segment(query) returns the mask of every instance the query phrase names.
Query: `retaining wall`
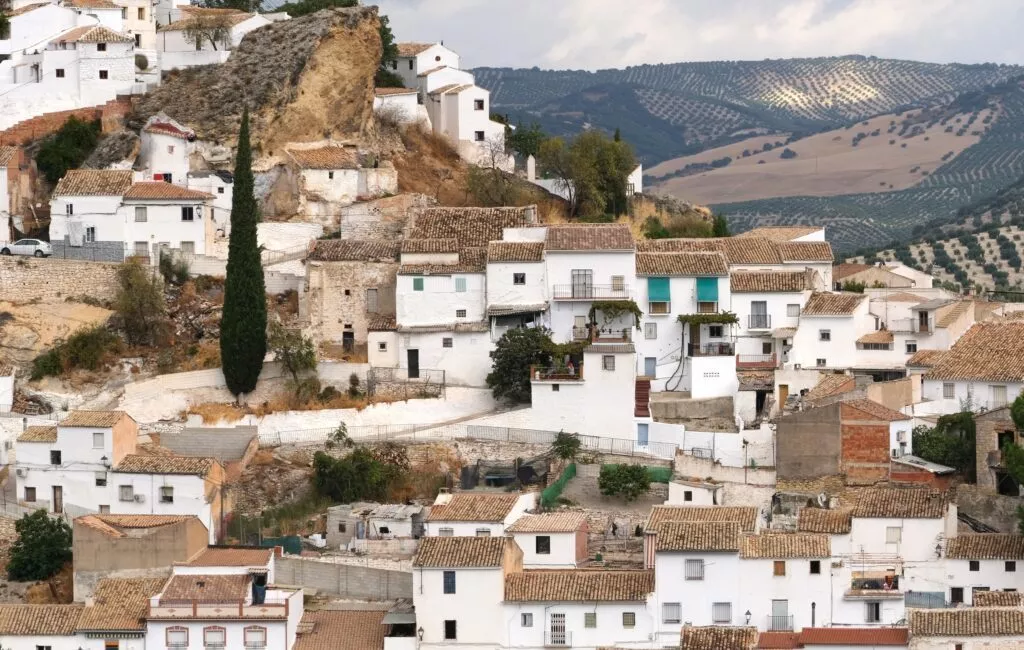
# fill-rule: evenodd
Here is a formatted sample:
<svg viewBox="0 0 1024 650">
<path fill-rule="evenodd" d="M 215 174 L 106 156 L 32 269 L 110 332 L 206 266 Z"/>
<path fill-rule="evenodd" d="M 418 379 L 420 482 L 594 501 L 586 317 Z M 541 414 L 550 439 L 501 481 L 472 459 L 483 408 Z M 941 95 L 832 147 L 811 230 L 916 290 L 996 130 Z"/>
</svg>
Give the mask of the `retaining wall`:
<svg viewBox="0 0 1024 650">
<path fill-rule="evenodd" d="M 103 301 L 112 300 L 116 293 L 117 284 L 116 277 L 118 266 L 114 264 L 68 260 L 52 258 L 39 259 L 26 257 L 0 256 L 0 300 L 16 302 L 64 300 L 68 297 L 88 296 Z"/>
<path fill-rule="evenodd" d="M 347 598 L 379 601 L 413 597 L 412 572 L 389 570 L 323 562 L 298 558 L 286 557 L 277 559 L 275 566 L 275 579 L 278 584 L 305 587 Z"/>
</svg>

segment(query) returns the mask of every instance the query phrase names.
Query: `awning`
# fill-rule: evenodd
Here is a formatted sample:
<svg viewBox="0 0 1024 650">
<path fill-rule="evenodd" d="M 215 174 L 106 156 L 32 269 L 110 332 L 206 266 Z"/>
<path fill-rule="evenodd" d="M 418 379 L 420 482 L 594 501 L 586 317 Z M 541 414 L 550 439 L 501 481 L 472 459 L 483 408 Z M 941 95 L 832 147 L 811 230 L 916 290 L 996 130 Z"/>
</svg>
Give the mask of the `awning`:
<svg viewBox="0 0 1024 650">
<path fill-rule="evenodd" d="M 670 289 L 670 279 L 667 277 L 650 277 L 647 279 L 648 285 L 648 298 L 649 302 L 671 302 Z"/>
<path fill-rule="evenodd" d="M 697 302 L 718 302 L 719 295 L 718 292 L 718 278 L 712 277 L 702 277 L 696 279 Z"/>
<path fill-rule="evenodd" d="M 403 624 L 416 624 L 416 616 L 414 612 L 397 611 L 393 612 L 387 612 L 380 623 L 388 625 Z"/>
<path fill-rule="evenodd" d="M 533 304 L 490 305 L 487 309 L 487 316 L 507 316 L 523 314 L 532 314 L 546 311 L 548 307 L 548 303 L 539 303 Z"/>
<path fill-rule="evenodd" d="M 772 338 L 779 339 L 783 339 L 792 338 L 795 334 L 797 330 L 796 328 L 778 328 L 772 331 Z"/>
</svg>

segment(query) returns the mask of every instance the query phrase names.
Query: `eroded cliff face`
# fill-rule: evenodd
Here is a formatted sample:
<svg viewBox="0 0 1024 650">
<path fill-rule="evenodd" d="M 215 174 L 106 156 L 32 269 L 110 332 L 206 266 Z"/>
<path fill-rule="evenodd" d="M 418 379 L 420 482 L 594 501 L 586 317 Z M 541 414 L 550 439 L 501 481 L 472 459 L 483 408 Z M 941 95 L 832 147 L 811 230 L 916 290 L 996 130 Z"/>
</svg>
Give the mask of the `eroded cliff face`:
<svg viewBox="0 0 1024 650">
<path fill-rule="evenodd" d="M 372 132 L 374 75 L 381 55 L 377 7 L 330 8 L 310 15 L 265 26 L 248 34 L 224 65 L 189 69 L 169 74 L 161 86 L 138 101 L 132 125 L 139 129 L 148 117 L 160 111 L 194 129 L 199 139 L 234 147 L 243 107 L 249 105 L 255 157 L 281 156 L 288 142 L 309 142 L 325 140 L 362 141 Z"/>
</svg>

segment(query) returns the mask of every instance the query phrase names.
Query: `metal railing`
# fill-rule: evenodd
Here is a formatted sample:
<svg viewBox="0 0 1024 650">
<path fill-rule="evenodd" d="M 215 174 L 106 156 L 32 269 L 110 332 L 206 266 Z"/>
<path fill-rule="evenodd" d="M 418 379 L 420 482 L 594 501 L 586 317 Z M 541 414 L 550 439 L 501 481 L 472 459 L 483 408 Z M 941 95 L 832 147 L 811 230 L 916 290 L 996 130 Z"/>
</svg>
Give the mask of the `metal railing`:
<svg viewBox="0 0 1024 650">
<path fill-rule="evenodd" d="M 611 327 L 599 328 L 595 327 L 593 331 L 592 342 L 630 342 L 632 339 L 632 328 L 609 328 Z"/>
<path fill-rule="evenodd" d="M 582 363 L 577 367 L 570 367 L 564 366 L 552 367 L 530 366 L 530 378 L 535 381 L 583 381 L 583 365 Z"/>
<path fill-rule="evenodd" d="M 572 631 L 545 631 L 544 647 L 572 647 Z"/>
<path fill-rule="evenodd" d="M 794 615 L 767 615 L 767 631 L 793 631 L 794 627 Z"/>
<path fill-rule="evenodd" d="M 630 286 L 624 285 L 604 285 L 582 284 L 561 284 L 553 286 L 553 299 L 560 300 L 628 300 L 631 296 Z"/>
<path fill-rule="evenodd" d="M 748 329 L 771 329 L 771 315 L 765 314 L 750 314 L 747 320 Z"/>
<path fill-rule="evenodd" d="M 886 324 L 886 329 L 892 332 L 923 334 L 931 334 L 934 330 L 934 325 L 932 321 L 922 323 L 918 318 L 907 318 L 905 319 L 895 319 L 889 320 Z"/>
<path fill-rule="evenodd" d="M 751 369 L 773 369 L 778 367 L 778 363 L 777 356 L 774 354 L 750 355 L 737 354 L 736 359 L 736 366 L 738 370 Z"/>
<path fill-rule="evenodd" d="M 590 331 L 589 327 L 575 327 L 575 325 L 572 329 L 573 340 L 589 340 L 590 336 Z"/>
<path fill-rule="evenodd" d="M 696 345 L 691 343 L 687 345 L 687 357 L 717 356 L 732 356 L 735 354 L 734 345 L 731 343 L 711 343 Z"/>
</svg>

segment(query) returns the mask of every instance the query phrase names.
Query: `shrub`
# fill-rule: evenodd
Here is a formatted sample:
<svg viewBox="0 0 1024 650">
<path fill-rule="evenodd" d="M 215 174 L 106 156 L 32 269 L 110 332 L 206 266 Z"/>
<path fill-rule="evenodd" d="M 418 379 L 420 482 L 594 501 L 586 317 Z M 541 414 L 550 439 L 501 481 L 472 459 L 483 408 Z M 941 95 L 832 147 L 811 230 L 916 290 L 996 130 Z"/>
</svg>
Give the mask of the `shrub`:
<svg viewBox="0 0 1024 650">
<path fill-rule="evenodd" d="M 190 267 L 187 261 L 182 259 L 176 259 L 171 255 L 161 252 L 159 260 L 159 271 L 165 282 L 179 286 L 183 285 L 189 278 Z"/>
<path fill-rule="evenodd" d="M 115 311 L 129 343 L 139 345 L 162 344 L 169 331 L 165 301 L 162 287 L 158 279 L 153 276 L 148 268 L 141 265 L 138 260 L 131 260 L 120 266 L 117 273 L 118 283 L 118 291 L 114 303 Z"/>
<path fill-rule="evenodd" d="M 554 507 L 569 481 L 576 476 L 577 468 L 576 463 L 571 463 L 565 467 L 557 480 L 550 485 L 542 492 L 541 499 L 541 505 L 546 508 Z"/>
<path fill-rule="evenodd" d="M 602 494 L 608 496 L 618 496 L 623 498 L 629 503 L 648 491 L 650 484 L 650 479 L 646 466 L 619 464 L 617 465 L 602 465 L 598 480 L 598 485 Z"/>
<path fill-rule="evenodd" d="M 570 460 L 576 457 L 581 447 L 581 440 L 577 435 L 564 433 L 564 431 L 560 431 L 557 435 L 551 446 L 553 453 L 559 458 L 565 460 Z"/>
<path fill-rule="evenodd" d="M 55 184 L 65 175 L 68 170 L 80 167 L 98 143 L 101 130 L 100 121 L 86 122 L 71 116 L 56 133 L 43 142 L 36 157 L 37 166 L 49 183 Z"/>
<path fill-rule="evenodd" d="M 8 577 L 12 580 L 28 581 L 33 580 L 45 580 L 53 576 L 68 562 L 72 560 L 72 530 L 62 519 L 49 517 L 45 510 L 38 510 L 15 521 L 15 527 L 18 537 L 11 547 L 7 569 Z"/>
<path fill-rule="evenodd" d="M 145 55 L 139 54 L 135 54 L 135 65 L 137 70 L 144 71 L 149 69 L 149 64 L 148 59 Z"/>
<path fill-rule="evenodd" d="M 31 379 L 37 380 L 47 376 L 57 376 L 73 369 L 81 369 L 94 371 L 99 370 L 107 364 L 112 356 L 120 350 L 121 340 L 117 335 L 102 326 L 81 329 L 65 340 L 56 342 L 52 349 L 34 358 Z"/>
</svg>

